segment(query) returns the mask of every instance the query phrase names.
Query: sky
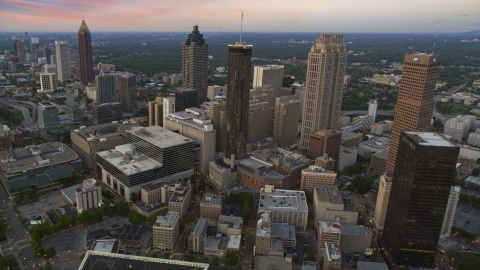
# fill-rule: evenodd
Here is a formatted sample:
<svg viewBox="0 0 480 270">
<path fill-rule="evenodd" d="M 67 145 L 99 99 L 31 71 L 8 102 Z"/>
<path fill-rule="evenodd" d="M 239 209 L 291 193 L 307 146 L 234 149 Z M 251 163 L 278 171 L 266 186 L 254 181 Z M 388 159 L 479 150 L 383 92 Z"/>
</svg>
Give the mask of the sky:
<svg viewBox="0 0 480 270">
<path fill-rule="evenodd" d="M 241 15 L 243 11 L 243 31 L 248 32 L 424 32 L 434 32 L 438 26 L 440 32 L 462 32 L 480 29 L 480 0 L 403 0 L 397 1 L 389 0 L 181 0 L 0 0 L 0 32 L 77 32 L 83 15 L 90 31 L 180 31 L 189 32 L 194 24 L 198 24 L 200 31 L 239 31 Z"/>
</svg>

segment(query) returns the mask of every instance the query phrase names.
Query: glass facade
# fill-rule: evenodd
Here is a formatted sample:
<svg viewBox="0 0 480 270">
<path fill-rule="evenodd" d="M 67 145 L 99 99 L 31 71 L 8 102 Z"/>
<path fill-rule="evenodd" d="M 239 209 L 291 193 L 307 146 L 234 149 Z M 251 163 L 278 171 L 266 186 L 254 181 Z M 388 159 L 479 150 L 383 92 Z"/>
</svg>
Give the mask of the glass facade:
<svg viewBox="0 0 480 270">
<path fill-rule="evenodd" d="M 459 150 L 457 146 L 446 144 L 442 145 L 426 143 L 419 137 L 402 132 L 400 136 L 398 151 L 393 177 L 391 193 L 385 222 L 383 238 L 381 242 L 390 263 L 397 266 L 401 265 L 415 267 L 433 268 L 439 238 L 451 187 L 454 180 L 454 174 Z"/>
</svg>

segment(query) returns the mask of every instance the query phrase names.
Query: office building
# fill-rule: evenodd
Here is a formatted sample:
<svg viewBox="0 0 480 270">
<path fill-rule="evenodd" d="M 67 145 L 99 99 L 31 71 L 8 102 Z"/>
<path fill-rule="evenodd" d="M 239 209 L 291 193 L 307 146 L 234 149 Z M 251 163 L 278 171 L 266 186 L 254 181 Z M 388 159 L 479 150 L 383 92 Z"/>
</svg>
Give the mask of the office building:
<svg viewBox="0 0 480 270">
<path fill-rule="evenodd" d="M 157 216 L 157 219 L 153 226 L 153 231 L 152 240 L 154 249 L 159 249 L 163 251 L 167 251 L 172 250 L 177 240 L 179 233 L 179 219 L 180 217 L 178 212 L 169 211 L 165 216 Z"/>
<path fill-rule="evenodd" d="M 184 182 L 178 181 L 176 182 L 161 182 L 154 184 L 148 184 L 140 188 L 140 201 L 135 202 L 133 205 L 134 209 L 139 213 L 149 216 L 170 211 L 178 212 L 180 216 L 186 213 L 191 200 L 191 187 L 189 182 Z"/>
<path fill-rule="evenodd" d="M 11 146 L 11 141 L 10 128 L 6 125 L 0 125 L 0 151 L 9 150 L 10 150 Z"/>
<path fill-rule="evenodd" d="M 250 78 L 252 54 L 252 45 L 237 43 L 229 45 L 227 88 L 229 93 L 226 100 L 226 142 L 224 156 L 225 163 L 229 165 L 237 160 L 244 159 L 246 155 L 246 148 L 248 131 L 249 105 Z"/>
<path fill-rule="evenodd" d="M 300 109 L 300 102 L 296 95 L 291 96 L 277 97 L 275 101 L 275 106 L 273 128 L 273 137 L 277 142 L 279 147 L 287 147 L 295 143 L 297 139 L 298 133 L 298 116 Z"/>
<path fill-rule="evenodd" d="M 414 131 L 402 131 L 399 138 L 398 151 L 393 176 L 390 197 L 385 220 L 382 242 L 387 260 L 393 265 L 397 266 L 401 265 L 415 267 L 433 267 L 436 252 L 451 188 L 453 183 L 456 164 L 459 151 L 459 147 L 449 141 L 440 135 L 435 133 Z"/>
<path fill-rule="evenodd" d="M 336 161 L 332 158 L 327 155 L 329 154 L 324 154 L 324 155 L 319 157 L 315 159 L 315 164 L 316 166 L 320 166 L 330 171 L 334 171 L 335 167 L 334 168 L 335 162 Z"/>
<path fill-rule="evenodd" d="M 50 93 L 56 90 L 57 86 L 57 77 L 55 73 L 42 73 L 40 74 L 39 75 L 40 79 L 40 83 L 41 89 L 38 89 L 37 92 L 42 93 Z"/>
<path fill-rule="evenodd" d="M 209 223 L 216 223 L 218 220 L 222 212 L 223 206 L 223 199 L 221 195 L 209 193 L 205 193 L 202 198 L 200 202 L 200 218 L 209 220 Z"/>
<path fill-rule="evenodd" d="M 377 100 L 370 100 L 368 104 L 368 113 L 367 115 L 372 117 L 373 119 L 374 124 L 375 122 L 375 121 L 377 110 L 378 105 Z"/>
<path fill-rule="evenodd" d="M 78 129 L 75 129 L 70 132 L 70 136 L 72 143 L 72 149 L 80 157 L 85 168 L 90 170 L 94 168 L 95 164 L 95 157 L 97 152 L 113 149 L 118 145 L 127 144 L 126 134 L 126 130 L 130 128 L 129 126 L 116 123 L 107 123 L 109 124 L 104 124 L 92 126 L 82 126 Z"/>
<path fill-rule="evenodd" d="M 318 257 L 321 258 L 325 255 L 325 242 L 341 244 L 340 243 L 341 236 L 340 223 L 336 222 L 324 222 L 320 221 L 318 225 L 318 239 L 317 243 L 318 253 Z"/>
<path fill-rule="evenodd" d="M 270 211 L 270 218 L 273 223 L 286 223 L 295 226 L 295 230 L 306 231 L 308 220 L 308 208 L 304 191 L 300 191 L 276 189 L 272 185 L 267 185 L 260 190 L 260 197 L 261 201 L 259 205 L 258 212 L 259 213 L 263 211 Z"/>
<path fill-rule="evenodd" d="M 340 225 L 341 235 L 340 243 L 340 247 L 343 252 L 350 252 L 365 253 L 367 248 L 370 248 L 372 241 L 372 232 L 369 228 L 362 225 Z"/>
<path fill-rule="evenodd" d="M 419 54 L 406 54 L 402 71 L 402 78 L 399 89 L 397 102 L 394 119 L 395 119 L 391 136 L 391 141 L 389 155 L 387 162 L 386 171 L 393 172 L 395 166 L 401 130 L 413 130 L 420 131 L 429 130 L 434 104 L 433 98 L 440 65 L 438 55 L 430 55 L 421 53 Z"/>
<path fill-rule="evenodd" d="M 183 261 L 159 258 L 151 258 L 145 259 L 148 257 L 102 252 L 88 250 L 80 265 L 79 270 L 97 270 L 100 268 L 112 268 L 112 269 L 121 265 L 126 267 L 131 266 L 135 269 L 144 269 L 142 268 L 151 269 L 186 270 L 205 270 L 209 269 L 209 264 Z"/>
<path fill-rule="evenodd" d="M 116 84 L 117 82 L 117 101 L 122 104 L 123 111 L 130 113 L 137 109 L 136 100 L 136 76 L 131 73 L 126 72 L 124 73 L 117 73 Z"/>
<path fill-rule="evenodd" d="M 273 125 L 274 107 L 267 102 L 251 101 L 253 100 L 249 101 L 248 114 L 248 119 L 255 119 L 255 121 L 249 121 L 247 131 L 247 142 L 255 142 L 263 139 L 272 136 Z"/>
<path fill-rule="evenodd" d="M 33 55 L 35 53 L 38 48 L 39 50 L 39 38 L 37 37 L 30 37 L 30 44 L 31 50 L 30 50 Z"/>
<path fill-rule="evenodd" d="M 372 116 L 368 115 L 362 115 L 355 117 L 352 119 L 352 123 L 351 125 L 359 129 L 360 130 L 366 130 L 371 128 L 371 127 L 374 123 L 374 119 Z"/>
<path fill-rule="evenodd" d="M 384 150 L 383 150 L 371 155 L 370 170 L 373 173 L 380 175 L 384 173 L 385 172 L 386 164 L 388 156 L 389 149 L 388 148 Z"/>
<path fill-rule="evenodd" d="M 343 43 L 343 34 L 319 34 L 315 45 L 313 45 L 309 53 L 307 71 L 304 107 L 303 113 L 300 143 L 299 148 L 309 149 L 309 136 L 316 131 L 329 129 L 334 130 L 339 128 L 338 121 L 340 114 L 342 99 L 343 80 L 345 74 L 347 58 L 346 46 Z"/>
<path fill-rule="evenodd" d="M 325 270 L 338 270 L 342 269 L 342 262 L 340 245 L 337 243 L 332 243 L 326 242 L 325 245 L 325 252 L 323 268 Z"/>
<path fill-rule="evenodd" d="M 357 159 L 358 150 L 353 148 L 349 148 L 341 146 L 340 149 L 339 157 L 338 162 L 338 170 L 342 170 L 346 167 L 347 167 L 356 163 Z"/>
<path fill-rule="evenodd" d="M 272 214 L 270 210 L 258 211 L 259 220 L 258 218 L 257 224 L 255 244 L 256 245 L 255 252 L 256 255 L 263 255 L 273 257 L 284 257 L 284 250 L 288 248 L 295 248 L 297 244 L 295 226 L 287 223 L 274 223 L 271 218 Z"/>
<path fill-rule="evenodd" d="M 217 233 L 220 233 L 225 236 L 229 237 L 232 235 L 241 235 L 242 230 L 243 226 L 243 221 L 242 217 L 235 216 L 231 215 L 230 216 L 224 215 L 220 215 L 220 216 L 217 223 Z"/>
<path fill-rule="evenodd" d="M 104 103 L 110 103 L 117 102 L 117 82 L 116 84 L 117 77 L 117 73 L 110 73 L 100 72 L 100 74 L 95 77 L 96 92 L 96 96 L 95 100 L 99 106 Z"/>
<path fill-rule="evenodd" d="M 157 97 L 156 96 L 155 101 L 149 101 L 148 104 L 149 122 L 149 126 L 155 125 L 159 126 L 163 126 L 163 98 L 161 97 Z"/>
<path fill-rule="evenodd" d="M 52 50 L 50 48 L 46 47 L 45 47 L 42 49 L 43 53 L 43 58 L 44 56 L 47 60 L 47 63 L 50 64 L 55 64 L 57 62 L 53 62 L 53 63 L 51 61 Z"/>
<path fill-rule="evenodd" d="M 348 147 L 354 147 L 358 145 L 359 143 L 363 142 L 363 136 L 361 136 L 361 133 L 352 132 L 346 131 L 342 131 L 341 142 L 341 146 Z"/>
<path fill-rule="evenodd" d="M 195 105 L 182 108 L 178 111 L 182 111 L 190 107 L 200 107 L 200 104 L 207 100 L 208 63 L 208 45 L 199 30 L 197 25 L 195 25 L 191 34 L 189 34 L 185 42 L 182 43 L 182 87 L 186 89 L 195 89 L 196 91 Z"/>
<path fill-rule="evenodd" d="M 320 221 L 327 222 L 339 222 L 340 224 L 351 225 L 355 225 L 358 217 L 358 212 L 350 194 L 349 191 L 339 191 L 338 187 L 331 185 L 329 186 L 323 186 L 315 187 L 313 197 L 313 211 L 314 221 L 317 226 Z"/>
<path fill-rule="evenodd" d="M 115 146 L 115 149 L 98 152 L 96 154 L 96 168 L 99 179 L 107 186 L 122 197 L 129 201 L 131 198 L 131 193 L 138 193 L 142 187 L 149 183 L 154 184 L 161 182 L 166 182 L 174 180 L 183 179 L 192 175 L 194 162 L 193 155 L 193 140 L 157 126 L 151 126 L 147 127 L 137 127 L 131 130 L 126 131 L 128 144 L 119 145 Z"/>
<path fill-rule="evenodd" d="M 450 236 L 451 229 L 452 227 L 456 209 L 460 194 L 461 194 L 461 187 L 459 186 L 452 186 L 450 192 L 450 193 L 444 218 L 441 233 L 440 238 L 445 238 Z"/>
<path fill-rule="evenodd" d="M 195 171 L 202 174 L 208 173 L 209 163 L 215 159 L 215 155 L 216 133 L 213 127 L 211 119 L 207 118 L 204 110 L 193 107 L 194 108 L 189 108 L 184 111 L 173 113 L 164 118 L 164 128 L 178 133 L 193 140 L 195 144 L 194 155 L 195 163 Z"/>
<path fill-rule="evenodd" d="M 315 188 L 319 186 L 334 185 L 336 184 L 337 173 L 328 170 L 320 166 L 312 165 L 302 170 L 300 186 L 300 189 L 306 191 L 313 192 Z"/>
<path fill-rule="evenodd" d="M 80 81 L 84 84 L 94 83 L 93 58 L 92 49 L 91 34 L 84 20 L 83 19 L 78 32 L 78 55 L 80 70 Z"/>
<path fill-rule="evenodd" d="M 49 102 L 41 102 L 37 107 L 37 108 L 39 127 L 42 128 L 46 129 L 53 128 L 57 127 L 59 124 L 58 112 L 58 108 Z"/>
<path fill-rule="evenodd" d="M 214 101 L 217 99 L 215 98 L 218 94 L 223 93 L 225 94 L 227 90 L 227 86 L 226 85 L 222 86 L 212 85 L 214 86 L 208 86 L 207 93 L 207 101 Z"/>
<path fill-rule="evenodd" d="M 71 122 L 75 123 L 79 123 L 81 119 L 83 116 L 84 110 L 85 112 L 86 103 L 82 101 L 82 99 L 79 93 L 80 89 L 71 87 L 67 87 L 69 88 L 65 88 L 65 93 L 66 101 L 65 99 L 66 107 L 66 112 L 67 114 L 70 118 Z"/>
<path fill-rule="evenodd" d="M 371 126 L 370 133 L 377 135 L 381 135 L 385 132 L 388 132 L 392 130 L 393 124 L 395 122 L 387 120 L 382 120 L 384 121 L 381 121 L 372 125 Z"/>
<path fill-rule="evenodd" d="M 311 159 L 315 159 L 326 154 L 331 157 L 335 160 L 339 160 L 339 155 L 342 138 L 342 132 L 334 130 L 321 130 L 310 134 L 308 152 L 308 157 Z"/>
<path fill-rule="evenodd" d="M 265 86 L 261 86 L 255 87 L 252 89 L 250 89 L 250 100 L 257 100 L 263 102 L 267 102 L 273 107 L 275 104 L 275 92 L 274 88 L 269 85 Z"/>
<path fill-rule="evenodd" d="M 382 236 L 383 231 L 383 227 L 385 224 L 385 219 L 387 212 L 388 201 L 390 198 L 390 193 L 392 189 L 392 182 L 393 174 L 386 171 L 380 178 L 380 183 L 378 189 L 377 201 L 375 205 L 375 214 L 373 218 L 373 224 L 375 225 L 376 233 L 376 237 L 379 238 Z"/>
<path fill-rule="evenodd" d="M 163 99 L 163 117 L 165 117 L 174 112 L 175 112 L 175 97 L 166 97 L 164 98 Z"/>
<path fill-rule="evenodd" d="M 479 147 L 480 145 L 480 128 L 475 129 L 475 132 L 470 132 L 468 136 L 467 143 L 474 146 Z"/>
<path fill-rule="evenodd" d="M 88 179 L 83 181 L 83 187 L 75 189 L 76 203 L 76 208 L 79 213 L 93 209 L 96 209 L 101 206 L 102 202 L 101 184 L 92 178 L 93 179 Z"/>
<path fill-rule="evenodd" d="M 55 48 L 56 52 L 55 54 L 58 80 L 63 82 L 71 80 L 70 60 L 70 56 L 69 45 L 67 40 L 56 40 L 55 43 Z"/>
<path fill-rule="evenodd" d="M 282 90 L 284 71 L 284 65 L 265 65 L 263 66 L 254 66 L 254 70 L 253 87 L 259 87 L 268 85 L 274 89 L 274 98 L 283 96 L 282 94 Z"/>
<path fill-rule="evenodd" d="M 197 90 L 189 88 L 180 88 L 175 91 L 175 112 L 179 112 L 184 111 L 188 108 L 197 107 Z"/>
<path fill-rule="evenodd" d="M 209 102 L 205 102 L 202 106 L 206 113 L 206 116 L 212 120 L 213 127 L 216 133 L 216 152 L 224 152 L 226 143 L 226 103 L 222 102 L 220 103 L 217 101 L 211 101 Z"/>
<path fill-rule="evenodd" d="M 57 74 L 57 68 L 56 64 L 46 64 L 48 65 L 44 65 L 43 68 L 44 73 L 53 73 Z"/>
<path fill-rule="evenodd" d="M 122 104 L 117 102 L 107 103 L 103 103 L 101 104 L 97 102 L 93 102 L 92 106 L 92 110 L 93 122 L 97 125 L 103 123 L 105 123 L 119 120 L 123 117 Z"/>
<path fill-rule="evenodd" d="M 198 219 L 193 229 L 191 230 L 187 241 L 188 251 L 200 253 L 204 254 L 204 248 L 207 236 L 208 220 L 206 219 Z"/>
<path fill-rule="evenodd" d="M 25 59 L 25 54 L 23 45 L 23 41 L 21 40 L 15 40 L 14 47 L 14 52 L 17 59 L 18 63 L 23 63 Z"/>
<path fill-rule="evenodd" d="M 0 157 L 3 161 L 0 165 L 1 166 L 0 177 L 6 190 L 10 195 L 29 190 L 34 186 L 40 191 L 45 190 L 58 189 L 59 179 L 72 176 L 82 172 L 82 165 L 81 160 L 78 155 L 65 145 L 57 142 L 53 142 L 42 144 L 29 146 L 0 152 Z"/>
<path fill-rule="evenodd" d="M 459 115 L 455 117 L 450 119 L 445 122 L 444 130 L 444 134 L 448 135 L 452 137 L 451 140 L 461 143 L 464 139 L 468 137 L 470 129 L 471 129 L 473 123 L 471 122 L 475 122 L 476 118 L 476 117 L 473 118 Z"/>
</svg>

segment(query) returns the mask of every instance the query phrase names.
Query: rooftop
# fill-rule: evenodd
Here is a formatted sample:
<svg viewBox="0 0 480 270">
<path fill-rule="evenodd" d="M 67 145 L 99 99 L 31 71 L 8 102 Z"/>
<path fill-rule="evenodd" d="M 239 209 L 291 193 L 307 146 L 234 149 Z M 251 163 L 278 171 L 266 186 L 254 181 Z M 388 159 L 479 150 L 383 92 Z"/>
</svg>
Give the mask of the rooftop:
<svg viewBox="0 0 480 270">
<path fill-rule="evenodd" d="M 205 111 L 201 109 L 195 108 L 189 108 L 184 111 L 169 114 L 166 118 L 170 120 L 178 122 L 203 131 L 213 131 L 213 126 L 211 120 L 205 116 Z"/>
<path fill-rule="evenodd" d="M 302 173 L 319 173 L 332 174 L 337 175 L 337 173 L 328 170 L 321 166 L 313 165 L 309 166 L 309 167 L 302 170 Z"/>
<path fill-rule="evenodd" d="M 151 269 L 174 270 L 198 270 L 200 269 L 207 270 L 209 266 L 208 264 L 192 262 L 165 259 L 119 254 L 115 254 L 93 251 L 87 251 L 87 252 L 82 262 L 79 267 L 79 270 L 94 270 L 115 269 L 119 270 L 138 269 Z"/>
<path fill-rule="evenodd" d="M 100 152 L 97 152 L 97 155 L 103 158 L 122 172 L 126 175 L 131 175 L 142 172 L 147 171 L 164 165 L 140 152 L 137 152 L 135 146 L 127 144 L 117 146 L 113 149 Z"/>
<path fill-rule="evenodd" d="M 363 236 L 367 237 L 367 236 L 372 234 L 371 230 L 361 225 L 341 225 L 340 228 L 342 236 Z"/>
<path fill-rule="evenodd" d="M 404 131 L 404 133 L 415 141 L 420 145 L 425 146 L 432 146 L 453 147 L 459 147 L 454 144 L 446 139 L 442 136 L 436 133 L 429 132 L 409 131 Z"/>
<path fill-rule="evenodd" d="M 381 151 L 374 154 L 372 155 L 375 156 L 377 158 L 378 158 L 382 159 L 387 160 L 389 151 L 389 148 L 386 149 Z"/>
<path fill-rule="evenodd" d="M 244 170 L 258 176 L 268 178 L 268 182 L 272 183 L 273 182 L 279 182 L 281 183 L 290 179 L 290 174 L 281 170 L 277 170 L 273 169 L 273 165 L 269 163 L 259 160 L 251 156 L 250 158 L 239 161 L 237 168 L 239 171 Z"/>
<path fill-rule="evenodd" d="M 116 239 L 98 239 L 100 240 L 96 240 L 92 246 L 92 248 L 91 250 L 99 252 L 112 253 L 117 253 L 120 242 Z"/>
<path fill-rule="evenodd" d="M 76 201 L 76 192 L 75 192 L 77 188 L 83 188 L 83 183 L 81 183 L 61 190 L 62 194 L 66 197 L 70 204 L 74 204 Z"/>
<path fill-rule="evenodd" d="M 388 266 L 384 263 L 377 262 L 357 261 L 358 269 L 363 270 L 388 270 Z"/>
<path fill-rule="evenodd" d="M 194 227 L 191 231 L 189 237 L 198 237 L 202 236 L 205 231 L 208 224 L 208 219 L 198 219 Z"/>
<path fill-rule="evenodd" d="M 131 130 L 127 131 L 127 133 L 130 133 L 158 147 L 163 149 L 175 146 L 193 142 L 193 140 L 174 132 L 170 131 L 159 126 L 150 126 L 146 127 L 137 127 Z"/>
<path fill-rule="evenodd" d="M 14 173 L 25 172 L 28 170 L 40 167 L 46 167 L 58 164 L 70 162 L 79 159 L 78 155 L 65 144 L 58 142 L 50 142 L 48 143 L 28 146 L 0 152 L 0 165 L 5 172 L 9 174 Z"/>
<path fill-rule="evenodd" d="M 352 139 L 360 137 L 359 136 L 359 134 L 357 133 L 352 132 L 348 131 L 344 131 L 343 130 L 341 139 L 344 140 L 348 140 Z"/>
<path fill-rule="evenodd" d="M 324 222 L 320 221 L 319 224 L 322 230 L 322 232 L 337 233 L 341 233 L 340 224 L 339 222 Z"/>
<path fill-rule="evenodd" d="M 91 178 L 91 179 L 84 180 L 81 187 L 78 187 L 76 190 L 76 192 L 85 192 L 88 190 L 94 189 L 101 185 L 100 184 L 100 182 L 97 182 L 95 179 Z"/>
<path fill-rule="evenodd" d="M 212 250 L 225 250 L 228 242 L 228 237 L 209 236 L 208 236 L 205 243 L 205 249 Z"/>
<path fill-rule="evenodd" d="M 299 212 L 308 213 L 308 209 L 305 195 L 305 191 L 286 190 L 276 189 L 272 186 L 266 184 L 264 189 L 263 187 L 260 192 L 260 197 L 259 210 L 267 210 L 282 211 Z"/>
<path fill-rule="evenodd" d="M 243 225 L 243 221 L 242 217 L 232 216 L 220 215 L 219 219 L 218 220 L 218 224 L 228 224 L 228 227 L 231 228 L 239 229 L 242 228 Z"/>
<path fill-rule="evenodd" d="M 223 199 L 221 195 L 210 193 L 205 193 L 203 197 L 202 196 L 201 204 L 210 204 L 221 205 L 223 201 Z"/>
<path fill-rule="evenodd" d="M 236 235 L 230 235 L 228 240 L 227 247 L 229 249 L 235 249 L 239 250 L 240 249 L 241 237 L 240 235 L 234 236 Z"/>
<path fill-rule="evenodd" d="M 295 227 L 294 225 L 290 225 L 286 223 L 271 223 L 271 234 L 273 237 L 284 238 L 292 239 L 296 239 L 296 232 Z"/>
<path fill-rule="evenodd" d="M 256 66 L 254 67 L 260 68 L 265 70 L 265 69 L 269 70 L 270 69 L 279 69 L 284 68 L 284 65 L 262 65 L 260 66 Z"/>
<path fill-rule="evenodd" d="M 276 257 L 260 256 L 256 256 L 255 259 L 255 264 L 254 269 L 257 270 L 292 270 L 292 263 L 289 263 L 285 261 L 285 259 L 280 258 Z"/>
<path fill-rule="evenodd" d="M 266 163 L 272 165 L 276 164 L 277 165 L 287 167 L 293 170 L 303 168 L 315 162 L 314 161 L 301 154 L 297 153 L 281 148 L 275 148 L 273 149 L 267 149 L 259 150 L 252 152 L 250 159 Z"/>
<path fill-rule="evenodd" d="M 154 227 L 159 226 L 172 226 L 178 221 L 179 217 L 179 213 L 174 211 L 170 211 L 164 216 L 157 216 L 157 219 L 154 225 Z"/>
<path fill-rule="evenodd" d="M 125 131 L 134 127 L 130 125 L 123 125 L 116 123 L 109 123 L 105 124 L 97 125 L 87 127 L 83 126 L 78 129 L 72 131 L 85 140 L 90 141 L 99 141 L 103 138 L 107 140 L 113 140 L 123 138 L 125 138 Z M 102 140 L 102 142 L 106 140 Z"/>
<path fill-rule="evenodd" d="M 338 243 L 333 243 L 325 242 L 326 249 L 326 253 L 329 261 L 332 260 L 341 260 L 341 255 L 340 248 Z"/>
<path fill-rule="evenodd" d="M 325 186 L 315 187 L 316 199 L 321 202 L 328 202 L 332 204 L 344 204 L 344 211 L 349 211 L 356 212 L 357 208 L 353 202 L 352 197 L 349 191 L 339 191 L 338 187 L 333 185 L 329 185 Z"/>
</svg>

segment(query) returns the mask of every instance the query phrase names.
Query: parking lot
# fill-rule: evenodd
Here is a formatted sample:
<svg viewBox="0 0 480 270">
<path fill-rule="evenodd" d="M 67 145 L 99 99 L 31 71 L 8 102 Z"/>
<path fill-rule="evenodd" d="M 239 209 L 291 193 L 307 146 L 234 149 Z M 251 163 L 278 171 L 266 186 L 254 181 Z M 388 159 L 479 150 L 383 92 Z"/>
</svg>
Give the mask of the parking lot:
<svg viewBox="0 0 480 270">
<path fill-rule="evenodd" d="M 468 231 L 477 235 L 477 240 L 480 233 L 480 210 L 470 206 L 458 202 L 453 223 L 453 226 L 462 228 Z"/>
<path fill-rule="evenodd" d="M 65 206 L 69 206 L 68 202 L 61 193 L 60 191 L 56 190 L 47 193 L 40 196 L 37 202 L 28 203 L 16 207 L 16 210 L 20 212 L 21 219 L 26 219 L 28 214 L 37 213 L 43 211 L 47 214 L 49 218 L 54 218 L 58 219 L 58 216 L 62 214 L 61 212 L 54 213 L 60 208 Z M 68 214 L 74 214 L 70 209 L 66 209 L 66 212 L 71 212 Z"/>
<path fill-rule="evenodd" d="M 242 216 L 242 214 L 243 206 L 240 204 L 227 204 L 223 206 L 222 214 L 224 215 L 231 216 L 231 215 L 236 216 Z"/>
</svg>

